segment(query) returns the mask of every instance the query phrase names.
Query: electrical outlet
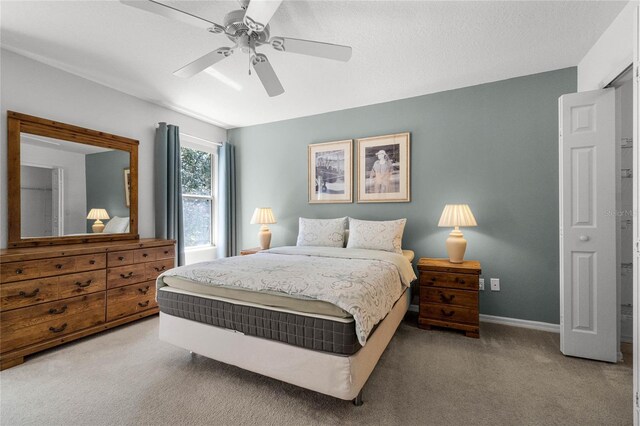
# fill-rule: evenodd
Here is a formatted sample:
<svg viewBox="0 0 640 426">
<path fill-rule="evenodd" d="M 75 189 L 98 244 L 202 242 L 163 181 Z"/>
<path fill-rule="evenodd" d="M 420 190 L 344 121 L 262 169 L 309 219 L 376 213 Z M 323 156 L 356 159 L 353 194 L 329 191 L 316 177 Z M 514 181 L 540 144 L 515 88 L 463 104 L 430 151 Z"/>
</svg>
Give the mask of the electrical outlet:
<svg viewBox="0 0 640 426">
<path fill-rule="evenodd" d="M 484 278 L 480 278 L 479 281 L 479 290 L 484 291 L 485 289 L 485 283 Z"/>
<path fill-rule="evenodd" d="M 500 291 L 500 280 L 497 278 L 491 278 L 490 280 L 491 290 L 494 291 Z"/>
</svg>

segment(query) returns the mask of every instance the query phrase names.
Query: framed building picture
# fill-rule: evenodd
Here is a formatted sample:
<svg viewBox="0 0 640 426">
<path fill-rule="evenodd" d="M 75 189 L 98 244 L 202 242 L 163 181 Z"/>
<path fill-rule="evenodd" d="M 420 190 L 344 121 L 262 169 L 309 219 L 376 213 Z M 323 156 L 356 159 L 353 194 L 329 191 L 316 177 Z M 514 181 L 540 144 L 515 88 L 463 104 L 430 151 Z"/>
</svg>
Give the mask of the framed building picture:
<svg viewBox="0 0 640 426">
<path fill-rule="evenodd" d="M 357 139 L 357 173 L 358 179 L 357 188 L 357 203 L 388 202 L 410 202 L 410 133 L 397 134 Z"/>
<path fill-rule="evenodd" d="M 340 141 L 314 144 L 308 145 L 308 185 L 309 203 L 352 203 L 352 162 L 353 140 L 344 140 Z"/>
</svg>

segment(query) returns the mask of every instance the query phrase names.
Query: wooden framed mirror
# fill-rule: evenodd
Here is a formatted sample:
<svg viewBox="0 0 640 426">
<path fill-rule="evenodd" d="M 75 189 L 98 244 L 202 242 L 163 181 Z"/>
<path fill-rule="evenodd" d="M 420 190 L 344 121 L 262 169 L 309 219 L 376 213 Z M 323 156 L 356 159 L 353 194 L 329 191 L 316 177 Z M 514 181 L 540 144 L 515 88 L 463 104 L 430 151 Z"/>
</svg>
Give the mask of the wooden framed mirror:
<svg viewBox="0 0 640 426">
<path fill-rule="evenodd" d="M 8 149 L 7 153 L 8 185 L 8 247 L 41 246 L 138 239 L 138 141 L 131 139 L 15 112 L 8 111 Z"/>
</svg>

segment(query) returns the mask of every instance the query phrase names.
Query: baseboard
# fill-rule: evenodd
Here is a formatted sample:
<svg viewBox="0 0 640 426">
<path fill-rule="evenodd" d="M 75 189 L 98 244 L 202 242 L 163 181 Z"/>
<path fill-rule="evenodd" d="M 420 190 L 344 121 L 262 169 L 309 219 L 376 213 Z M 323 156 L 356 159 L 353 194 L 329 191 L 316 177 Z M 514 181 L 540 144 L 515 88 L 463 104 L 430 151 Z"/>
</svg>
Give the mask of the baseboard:
<svg viewBox="0 0 640 426">
<path fill-rule="evenodd" d="M 526 320 L 514 318 L 504 317 L 482 314 L 480 314 L 480 321 L 482 322 L 498 324 L 517 327 L 537 330 L 556 333 L 559 333 L 560 329 L 559 324 L 555 324 L 535 321 Z M 418 305 L 409 305 L 409 311 L 419 313 L 419 309 Z"/>
</svg>

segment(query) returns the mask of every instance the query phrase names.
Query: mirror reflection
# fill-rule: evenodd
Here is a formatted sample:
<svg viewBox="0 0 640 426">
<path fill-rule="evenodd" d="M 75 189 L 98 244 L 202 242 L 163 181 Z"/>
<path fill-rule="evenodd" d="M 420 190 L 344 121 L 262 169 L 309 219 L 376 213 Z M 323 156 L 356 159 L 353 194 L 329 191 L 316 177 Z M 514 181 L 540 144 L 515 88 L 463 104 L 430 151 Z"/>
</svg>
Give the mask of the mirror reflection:
<svg viewBox="0 0 640 426">
<path fill-rule="evenodd" d="M 129 152 L 73 142 L 25 133 L 20 134 L 21 179 L 21 234 L 22 238 L 54 236 L 65 236 L 100 233 L 129 233 L 130 179 L 130 157 Z"/>
</svg>

